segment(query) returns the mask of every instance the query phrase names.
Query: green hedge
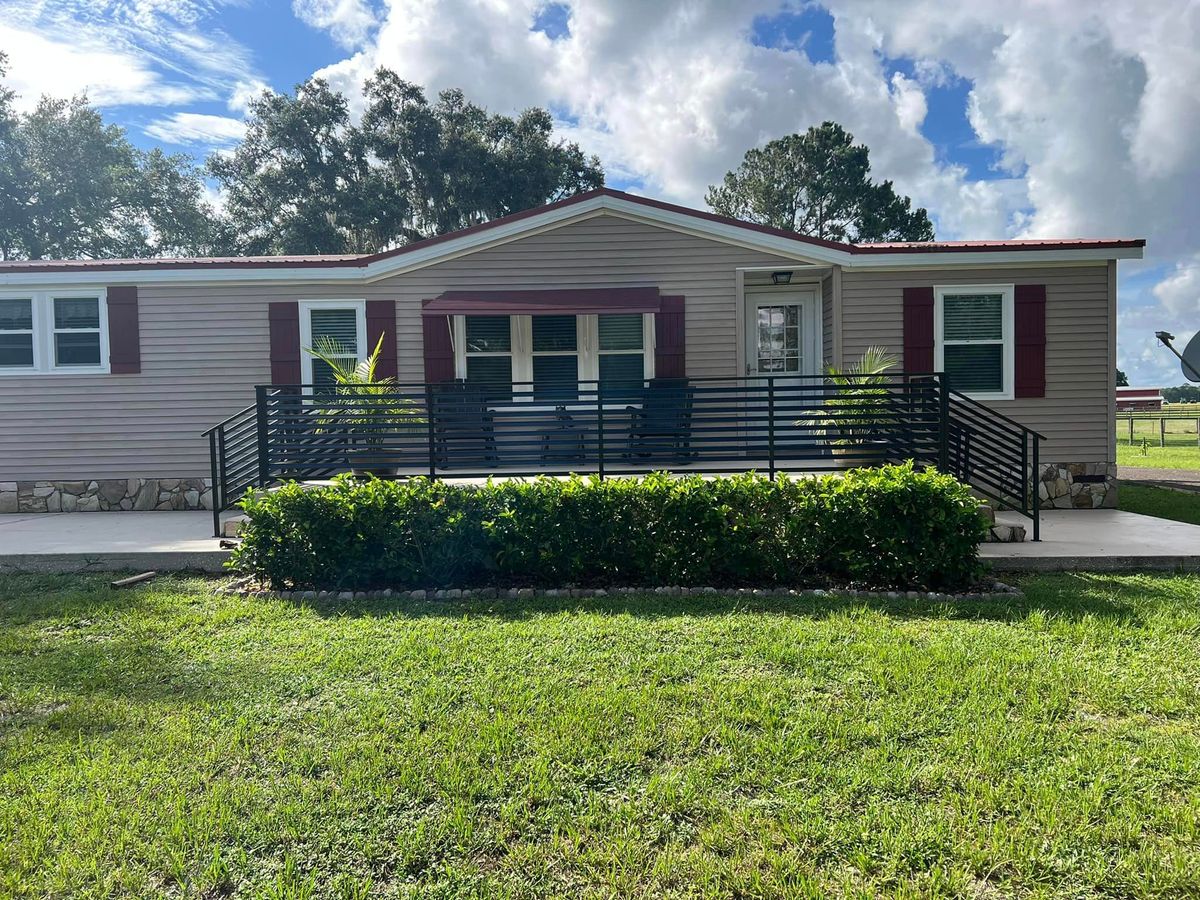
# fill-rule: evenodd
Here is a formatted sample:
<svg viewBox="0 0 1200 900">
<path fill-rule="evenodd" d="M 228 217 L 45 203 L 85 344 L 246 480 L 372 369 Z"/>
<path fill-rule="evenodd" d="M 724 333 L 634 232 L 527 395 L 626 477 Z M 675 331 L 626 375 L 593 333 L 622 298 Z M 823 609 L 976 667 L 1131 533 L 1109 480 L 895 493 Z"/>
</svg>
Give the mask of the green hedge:
<svg viewBox="0 0 1200 900">
<path fill-rule="evenodd" d="M 550 478 L 463 487 L 423 478 L 403 481 L 337 479 L 333 485 L 313 489 L 292 483 L 243 503 L 249 517 L 230 565 L 274 587 L 341 589 L 502 586 L 626 585 L 739 586 L 850 583 L 872 587 L 947 589 L 969 585 L 981 572 L 976 550 L 985 528 L 969 490 L 950 477 L 904 465 L 851 471 L 842 477 L 770 480 L 753 474 L 711 479 L 653 474 L 640 479 Z"/>
</svg>

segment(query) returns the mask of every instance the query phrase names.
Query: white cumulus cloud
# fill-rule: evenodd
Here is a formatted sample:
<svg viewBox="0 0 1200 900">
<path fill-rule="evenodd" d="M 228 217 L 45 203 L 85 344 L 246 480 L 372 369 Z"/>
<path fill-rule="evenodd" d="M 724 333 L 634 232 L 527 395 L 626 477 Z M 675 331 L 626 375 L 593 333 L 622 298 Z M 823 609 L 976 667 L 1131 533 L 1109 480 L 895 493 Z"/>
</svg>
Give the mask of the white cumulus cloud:
<svg viewBox="0 0 1200 900">
<path fill-rule="evenodd" d="M 154 121 L 144 129 L 147 134 L 167 143 L 212 147 L 234 143 L 242 138 L 245 132 L 245 123 L 239 119 L 215 115 L 188 113 L 174 113 L 168 116 Z"/>
</svg>

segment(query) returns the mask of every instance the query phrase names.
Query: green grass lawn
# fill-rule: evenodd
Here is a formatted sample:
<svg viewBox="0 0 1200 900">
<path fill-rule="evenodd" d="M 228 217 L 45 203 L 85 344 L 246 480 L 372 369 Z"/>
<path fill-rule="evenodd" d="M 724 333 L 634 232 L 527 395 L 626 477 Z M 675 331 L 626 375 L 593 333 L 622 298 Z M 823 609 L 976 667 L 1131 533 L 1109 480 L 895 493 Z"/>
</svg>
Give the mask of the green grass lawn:
<svg viewBox="0 0 1200 900">
<path fill-rule="evenodd" d="M 1200 525 L 1200 493 L 1191 493 L 1136 484 L 1121 484 L 1118 493 L 1119 509 L 1142 514 L 1182 522 Z"/>
<path fill-rule="evenodd" d="M 967 604 L 836 599 L 740 601 L 663 597 L 323 607 L 213 595 L 211 582 L 165 580 L 114 593 L 101 578 L 0 578 L 0 895 L 7 897 L 728 896 L 1182 897 L 1200 894 L 1200 578 L 1067 575 L 1029 580 L 1027 598 Z"/>
<path fill-rule="evenodd" d="M 1193 444 L 1187 446 L 1169 445 L 1165 448 L 1152 444 L 1147 447 L 1144 455 L 1140 445 L 1130 446 L 1118 440 L 1117 449 L 1117 465 L 1150 468 L 1168 468 L 1200 470 L 1200 448 Z"/>
</svg>

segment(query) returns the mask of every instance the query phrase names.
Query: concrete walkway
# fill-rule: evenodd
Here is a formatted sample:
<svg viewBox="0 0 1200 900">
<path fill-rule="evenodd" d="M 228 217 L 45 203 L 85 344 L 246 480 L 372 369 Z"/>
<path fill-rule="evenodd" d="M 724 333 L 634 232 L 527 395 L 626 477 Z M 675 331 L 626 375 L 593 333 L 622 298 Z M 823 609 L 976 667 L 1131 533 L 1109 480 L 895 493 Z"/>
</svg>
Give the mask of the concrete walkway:
<svg viewBox="0 0 1200 900">
<path fill-rule="evenodd" d="M 1096 509 L 1092 510 L 1050 510 L 1042 513 L 1040 542 L 982 545 L 980 555 L 999 571 L 1148 570 L 1200 569 L 1200 526 L 1166 520 L 1118 510 Z M 1030 520 L 1015 513 L 1003 512 L 996 515 L 999 522 L 1024 525 L 1031 537 L 1032 531 Z"/>
<path fill-rule="evenodd" d="M 140 570 L 220 572 L 230 551 L 220 549 L 218 540 L 212 536 L 212 515 L 204 511 L 100 512 L 96 513 L 0 514 L 0 572 L 78 572 Z"/>
<path fill-rule="evenodd" d="M 211 514 L 204 512 L 152 512 L 29 514 L 0 514 L 0 571 L 71 572 L 143 570 L 220 572 L 228 554 L 211 535 Z M 1114 510 L 1054 510 L 1043 513 L 1041 543 L 982 544 L 981 556 L 1000 571 L 1185 569 L 1200 570 L 1200 527 Z M 1029 525 L 1029 520 L 1011 513 L 1000 513 L 997 521 Z"/>
</svg>

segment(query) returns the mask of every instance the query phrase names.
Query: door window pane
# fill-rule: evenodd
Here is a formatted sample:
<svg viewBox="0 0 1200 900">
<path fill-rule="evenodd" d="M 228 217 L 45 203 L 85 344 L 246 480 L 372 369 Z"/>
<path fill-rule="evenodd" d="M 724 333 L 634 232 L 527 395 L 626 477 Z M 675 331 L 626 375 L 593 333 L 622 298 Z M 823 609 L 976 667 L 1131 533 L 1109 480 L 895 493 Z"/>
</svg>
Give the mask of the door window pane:
<svg viewBox="0 0 1200 900">
<path fill-rule="evenodd" d="M 943 346 L 944 369 L 951 388 L 963 392 L 999 392 L 1003 390 L 1003 344 L 959 344 Z"/>
<path fill-rule="evenodd" d="M 98 366 L 100 362 L 100 336 L 98 332 L 60 332 L 55 334 L 55 361 L 57 366 Z"/>
<path fill-rule="evenodd" d="M 466 316 L 466 352 L 511 352 L 511 333 L 509 316 Z"/>
<path fill-rule="evenodd" d="M 576 317 L 572 315 L 563 315 L 559 316 L 532 316 L 532 348 L 534 352 L 561 351 L 576 351 L 577 345 Z"/>
<path fill-rule="evenodd" d="M 757 309 L 757 368 L 759 372 L 772 373 L 799 372 L 801 368 L 802 350 L 799 307 L 794 304 L 774 306 L 762 306 Z"/>
<path fill-rule="evenodd" d="M 598 316 L 599 347 L 600 351 L 611 350 L 641 350 L 643 346 L 643 320 L 641 314 L 611 314 Z"/>
</svg>

